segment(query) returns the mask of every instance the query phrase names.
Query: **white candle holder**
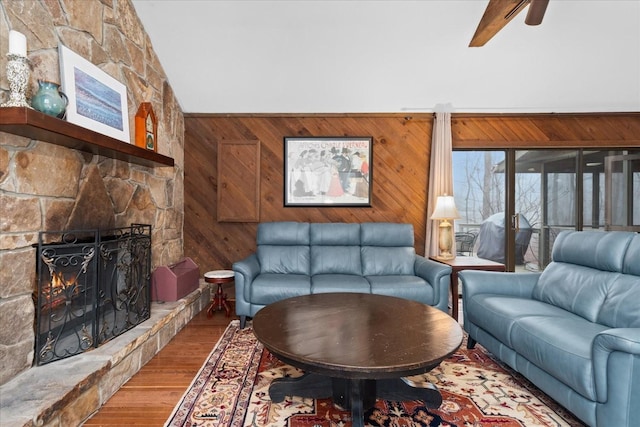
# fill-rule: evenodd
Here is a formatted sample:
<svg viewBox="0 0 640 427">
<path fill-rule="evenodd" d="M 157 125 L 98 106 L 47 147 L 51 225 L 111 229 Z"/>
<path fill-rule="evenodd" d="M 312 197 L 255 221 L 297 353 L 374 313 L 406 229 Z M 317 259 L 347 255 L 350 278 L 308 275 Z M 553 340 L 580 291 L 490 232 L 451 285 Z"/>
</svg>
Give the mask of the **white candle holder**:
<svg viewBox="0 0 640 427">
<path fill-rule="evenodd" d="M 0 107 L 27 107 L 31 108 L 26 99 L 26 91 L 28 86 L 30 71 L 28 58 L 25 56 L 9 53 L 7 55 L 8 59 L 7 66 L 7 77 L 8 79 L 10 92 L 8 101 L 0 105 Z"/>
</svg>

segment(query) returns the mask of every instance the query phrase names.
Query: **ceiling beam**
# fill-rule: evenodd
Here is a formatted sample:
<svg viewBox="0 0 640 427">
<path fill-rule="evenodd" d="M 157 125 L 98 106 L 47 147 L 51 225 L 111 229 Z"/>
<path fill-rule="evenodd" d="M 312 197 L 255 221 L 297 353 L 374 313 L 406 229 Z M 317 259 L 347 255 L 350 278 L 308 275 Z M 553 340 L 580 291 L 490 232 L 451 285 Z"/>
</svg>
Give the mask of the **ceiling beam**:
<svg viewBox="0 0 640 427">
<path fill-rule="evenodd" d="M 468 47 L 479 47 L 484 45 L 520 12 L 525 6 L 529 4 L 530 0 L 490 0 L 472 39 Z"/>
</svg>

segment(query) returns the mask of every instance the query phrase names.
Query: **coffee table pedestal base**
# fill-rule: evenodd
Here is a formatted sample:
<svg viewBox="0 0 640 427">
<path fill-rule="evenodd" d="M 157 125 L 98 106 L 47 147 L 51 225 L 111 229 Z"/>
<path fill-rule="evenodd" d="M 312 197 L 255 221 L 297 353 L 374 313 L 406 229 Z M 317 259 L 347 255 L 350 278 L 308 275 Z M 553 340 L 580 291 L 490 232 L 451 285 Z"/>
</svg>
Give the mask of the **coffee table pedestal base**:
<svg viewBox="0 0 640 427">
<path fill-rule="evenodd" d="M 269 395 L 271 400 L 277 403 L 283 401 L 286 396 L 296 396 L 308 398 L 332 398 L 334 404 L 342 409 L 351 411 L 353 427 L 360 427 L 364 426 L 364 411 L 374 406 L 376 398 L 393 401 L 403 401 L 420 400 L 429 408 L 438 408 L 442 402 L 442 397 L 436 386 L 430 383 L 415 383 L 403 378 L 383 379 L 374 380 L 368 379 L 352 379 L 334 378 L 312 373 L 307 373 L 299 377 L 294 378 L 288 377 L 275 379 L 269 387 Z"/>
</svg>

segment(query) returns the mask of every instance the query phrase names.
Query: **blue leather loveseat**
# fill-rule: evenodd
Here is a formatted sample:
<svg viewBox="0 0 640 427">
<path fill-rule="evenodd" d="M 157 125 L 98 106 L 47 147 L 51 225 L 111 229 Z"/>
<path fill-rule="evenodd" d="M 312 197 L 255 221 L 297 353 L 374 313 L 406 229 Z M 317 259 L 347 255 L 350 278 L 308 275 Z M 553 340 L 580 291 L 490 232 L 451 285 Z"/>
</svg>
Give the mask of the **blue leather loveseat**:
<svg viewBox="0 0 640 427">
<path fill-rule="evenodd" d="M 382 294 L 413 300 L 430 305 L 447 313 L 451 268 L 417 255 L 414 248 L 414 232 L 412 224 L 382 223 L 325 223 L 269 222 L 259 224 L 257 234 L 257 251 L 241 261 L 234 263 L 232 267 L 235 273 L 236 312 L 243 328 L 247 317 L 252 317 L 262 308 L 269 304 L 289 297 L 326 292 L 348 292 Z"/>
<path fill-rule="evenodd" d="M 542 273 L 505 273 L 466 271 L 460 273 L 463 289 L 464 329 L 469 333 L 469 346 L 479 343 L 512 368 L 522 374 L 547 394 L 590 426 L 640 427 L 640 235 L 630 232 L 564 231 L 557 236 L 552 251 L 552 261 Z"/>
</svg>

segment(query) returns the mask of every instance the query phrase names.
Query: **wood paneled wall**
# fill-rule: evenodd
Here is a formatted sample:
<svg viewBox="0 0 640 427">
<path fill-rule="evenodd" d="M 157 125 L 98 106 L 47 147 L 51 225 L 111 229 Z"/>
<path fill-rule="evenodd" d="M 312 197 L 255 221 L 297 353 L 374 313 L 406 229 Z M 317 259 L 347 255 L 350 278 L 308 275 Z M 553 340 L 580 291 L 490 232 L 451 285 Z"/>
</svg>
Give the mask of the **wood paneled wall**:
<svg viewBox="0 0 640 427">
<path fill-rule="evenodd" d="M 230 267 L 234 261 L 242 259 L 255 249 L 256 223 L 217 222 L 217 141 L 259 140 L 261 144 L 260 221 L 359 222 L 375 221 L 406 222 L 414 224 L 417 253 L 423 254 L 426 217 L 426 203 L 433 115 L 429 114 L 297 115 L 208 115 L 186 114 L 185 119 L 185 221 L 184 229 L 185 255 L 191 257 L 200 267 L 201 272 Z M 368 208 L 296 208 L 283 206 L 283 140 L 284 136 L 372 136 L 374 140 L 372 165 L 373 179 L 372 207 Z M 640 147 L 640 113 L 621 113 L 617 114 L 529 114 L 521 115 L 477 114 L 452 114 L 452 132 L 454 148 L 486 149 L 520 147 Z"/>
<path fill-rule="evenodd" d="M 452 114 L 452 136 L 454 148 L 488 149 L 495 148 L 575 148 L 598 147 L 640 147 L 640 113 L 589 114 L 505 114 L 501 115 L 473 114 Z"/>
<path fill-rule="evenodd" d="M 286 115 L 282 116 L 246 115 L 185 115 L 185 256 L 191 257 L 200 267 L 201 273 L 212 269 L 229 268 L 234 261 L 242 259 L 255 249 L 256 223 L 216 222 L 217 178 L 217 148 L 219 140 L 259 140 L 261 154 L 260 221 L 357 222 L 406 222 L 414 225 L 417 253 L 424 253 L 426 201 L 432 120 L 432 114 L 413 114 L 409 116 L 395 114 L 371 115 L 312 115 L 308 116 Z M 374 141 L 371 166 L 373 181 L 371 207 L 348 208 L 344 207 L 283 207 L 283 165 L 284 153 L 283 140 L 284 136 L 372 136 Z"/>
</svg>

